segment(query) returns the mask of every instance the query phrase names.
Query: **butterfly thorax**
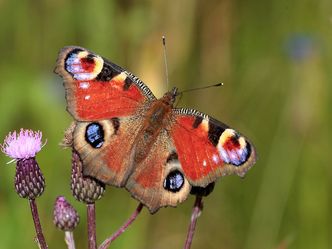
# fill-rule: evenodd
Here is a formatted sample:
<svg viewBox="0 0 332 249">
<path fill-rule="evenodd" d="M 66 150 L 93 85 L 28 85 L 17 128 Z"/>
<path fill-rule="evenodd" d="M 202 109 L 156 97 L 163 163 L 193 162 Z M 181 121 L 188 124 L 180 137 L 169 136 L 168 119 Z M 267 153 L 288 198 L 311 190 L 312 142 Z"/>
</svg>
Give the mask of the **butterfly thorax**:
<svg viewBox="0 0 332 249">
<path fill-rule="evenodd" d="M 172 91 L 167 92 L 163 97 L 157 100 L 153 101 L 146 114 L 143 125 L 137 137 L 136 141 L 135 156 L 134 161 L 137 163 L 145 159 L 148 154 L 147 152 L 150 150 L 161 130 L 167 127 L 171 119 L 170 118 L 172 112 L 173 104 L 176 98 L 177 88 L 173 88 Z"/>
</svg>

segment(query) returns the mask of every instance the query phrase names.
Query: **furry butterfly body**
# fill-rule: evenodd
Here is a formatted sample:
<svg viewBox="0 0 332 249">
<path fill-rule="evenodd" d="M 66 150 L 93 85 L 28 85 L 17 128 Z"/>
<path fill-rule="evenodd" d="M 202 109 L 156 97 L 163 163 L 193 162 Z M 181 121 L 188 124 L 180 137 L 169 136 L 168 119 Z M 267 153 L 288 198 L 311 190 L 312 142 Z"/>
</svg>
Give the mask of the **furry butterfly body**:
<svg viewBox="0 0 332 249">
<path fill-rule="evenodd" d="M 178 92 L 176 87 L 159 99 L 155 97 L 147 86 L 135 76 L 98 55 L 80 47 L 64 47 L 59 54 L 55 71 L 63 78 L 66 91 L 67 109 L 75 120 L 75 126 L 73 130 L 73 146 L 80 156 L 83 163 L 84 174 L 91 176 L 107 184 L 118 187 L 124 187 L 153 213 L 163 206 L 175 206 L 186 199 L 191 190 L 208 187 L 221 176 L 232 174 L 243 176 L 255 162 L 256 158 L 255 150 L 251 143 L 239 133 L 213 118 L 196 110 L 183 108 L 172 108 Z"/>
</svg>

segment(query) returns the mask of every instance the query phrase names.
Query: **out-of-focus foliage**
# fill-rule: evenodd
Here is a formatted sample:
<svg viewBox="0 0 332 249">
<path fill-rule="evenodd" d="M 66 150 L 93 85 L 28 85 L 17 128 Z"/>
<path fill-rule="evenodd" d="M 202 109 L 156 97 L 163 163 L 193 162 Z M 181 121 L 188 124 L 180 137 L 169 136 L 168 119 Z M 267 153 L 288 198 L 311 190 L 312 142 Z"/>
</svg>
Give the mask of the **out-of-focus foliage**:
<svg viewBox="0 0 332 249">
<path fill-rule="evenodd" d="M 259 160 L 244 180 L 232 175 L 218 182 L 214 191 L 205 201 L 205 208 L 198 222 L 193 248 L 229 249 L 306 248 L 332 248 L 331 189 L 331 137 L 332 51 L 332 2 L 328 0 L 296 0 L 244 1 L 232 0 L 188 1 L 135 1 L 131 0 L 69 1 L 60 0 L 32 1 L 1 0 L 0 5 L 0 115 L 0 137 L 2 138 L 10 131 L 21 127 L 42 130 L 48 142 L 37 159 L 45 175 L 47 184 L 46 191 L 38 201 L 42 223 L 50 248 L 65 248 L 63 234 L 52 225 L 52 207 L 57 195 L 65 195 L 81 214 L 81 223 L 75 233 L 78 248 L 86 248 L 86 221 L 84 205 L 75 201 L 69 192 L 70 152 L 57 146 L 72 118 L 65 110 L 64 90 L 60 78 L 52 73 L 58 51 L 65 45 L 78 45 L 86 47 L 108 58 L 136 74 L 159 96 L 166 90 L 161 37 L 166 34 L 170 85 L 185 89 L 207 85 L 211 83 L 224 82 L 224 87 L 185 94 L 179 105 L 193 107 L 229 124 L 250 138 L 256 146 Z M 176 208 L 163 209 L 152 216 L 145 210 L 132 227 L 113 244 L 113 248 L 157 249 L 181 248 L 184 242 L 193 201 L 192 197 Z M 34 232 L 27 201 L 17 197 L 13 190 L 14 165 L 6 165 L 8 158 L 0 156 L 0 248 L 37 248 L 33 241 Z M 100 242 L 122 224 L 138 204 L 124 189 L 108 188 L 105 197 L 97 203 L 97 238 Z"/>
</svg>

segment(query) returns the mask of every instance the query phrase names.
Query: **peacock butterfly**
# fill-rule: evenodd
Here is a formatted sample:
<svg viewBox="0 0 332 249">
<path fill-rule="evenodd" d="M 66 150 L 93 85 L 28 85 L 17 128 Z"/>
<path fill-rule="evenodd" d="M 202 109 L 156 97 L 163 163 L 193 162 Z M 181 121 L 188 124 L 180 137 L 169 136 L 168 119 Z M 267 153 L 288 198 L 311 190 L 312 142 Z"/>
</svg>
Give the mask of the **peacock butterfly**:
<svg viewBox="0 0 332 249">
<path fill-rule="evenodd" d="M 63 78 L 66 92 L 67 110 L 75 119 L 75 123 L 72 129 L 73 147 L 78 153 L 83 163 L 83 173 L 93 177 L 109 185 L 126 188 L 132 196 L 141 202 L 154 214 L 160 207 L 169 206 L 175 206 L 185 200 L 190 192 L 194 193 L 213 188 L 214 183 L 219 177 L 232 174 L 236 174 L 242 177 L 256 161 L 256 154 L 253 145 L 243 136 L 226 125 L 207 115 L 193 109 L 181 108 L 172 108 L 178 93 L 178 89 L 174 88 L 158 100 L 149 89 L 138 77 L 96 54 L 80 47 L 65 47 L 60 51 L 57 61 L 55 72 Z"/>
</svg>

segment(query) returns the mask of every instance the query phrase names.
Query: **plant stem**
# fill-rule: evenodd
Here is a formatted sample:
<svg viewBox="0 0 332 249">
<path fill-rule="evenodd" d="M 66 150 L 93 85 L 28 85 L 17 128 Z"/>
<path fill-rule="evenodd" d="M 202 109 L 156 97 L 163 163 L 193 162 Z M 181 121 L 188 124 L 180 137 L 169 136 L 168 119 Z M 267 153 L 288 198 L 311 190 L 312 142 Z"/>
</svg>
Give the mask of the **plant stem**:
<svg viewBox="0 0 332 249">
<path fill-rule="evenodd" d="M 97 249 L 96 236 L 96 223 L 95 208 L 95 204 L 93 203 L 91 204 L 87 204 L 87 215 L 88 233 L 88 248 L 91 249 Z"/>
<path fill-rule="evenodd" d="M 143 207 L 143 204 L 141 203 L 140 202 L 136 209 L 127 221 L 114 233 L 102 243 L 99 247 L 99 249 L 107 249 L 112 242 L 124 232 L 126 231 L 126 230 L 133 222 L 137 217 L 140 213 Z"/>
<path fill-rule="evenodd" d="M 73 235 L 73 232 L 71 231 L 65 231 L 65 241 L 67 245 L 68 249 L 75 249 L 75 243 Z"/>
<path fill-rule="evenodd" d="M 45 240 L 40 222 L 39 217 L 37 206 L 35 200 L 36 199 L 29 199 L 30 208 L 31 210 L 32 216 L 34 223 L 37 239 L 39 246 L 42 249 L 47 249 L 48 247 Z"/>
<path fill-rule="evenodd" d="M 196 226 L 196 224 L 197 220 L 200 215 L 203 208 L 203 206 L 202 197 L 197 195 L 195 201 L 192 212 L 191 219 L 187 235 L 186 241 L 184 247 L 184 249 L 190 249 L 192 242 Z"/>
</svg>

